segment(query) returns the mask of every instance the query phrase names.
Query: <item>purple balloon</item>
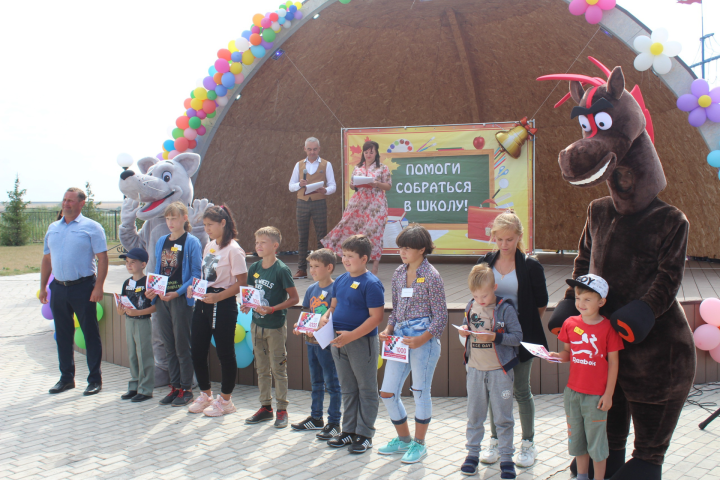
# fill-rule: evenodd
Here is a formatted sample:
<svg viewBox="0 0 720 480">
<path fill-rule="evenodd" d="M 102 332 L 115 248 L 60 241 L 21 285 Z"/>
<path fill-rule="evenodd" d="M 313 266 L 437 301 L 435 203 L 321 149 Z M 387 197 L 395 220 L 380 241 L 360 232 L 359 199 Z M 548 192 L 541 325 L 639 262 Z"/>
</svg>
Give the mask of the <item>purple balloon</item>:
<svg viewBox="0 0 720 480">
<path fill-rule="evenodd" d="M 684 94 L 678 98 L 676 104 L 679 109 L 686 112 L 689 112 L 698 107 L 698 98 L 691 94 Z"/>
<path fill-rule="evenodd" d="M 296 11 L 295 13 L 294 11 L 294 18 L 295 20 L 299 20 L 302 19 L 303 15 L 304 14 L 300 11 Z"/>
<path fill-rule="evenodd" d="M 163 158 L 162 153 L 158 153 L 156 156 L 156 158 L 160 159 L 158 160 L 163 160 Z"/>
<path fill-rule="evenodd" d="M 187 116 L 190 118 L 194 117 L 197 115 L 197 111 L 195 109 L 191 108 L 189 108 L 186 112 Z"/>
<path fill-rule="evenodd" d="M 203 86 L 208 90 L 214 90 L 215 86 L 217 85 L 212 77 L 208 76 L 203 79 Z"/>
<path fill-rule="evenodd" d="M 53 282 L 54 278 L 55 280 L 54 274 L 51 273 L 48 281 L 48 285 Z"/>
<path fill-rule="evenodd" d="M 52 312 L 49 304 L 43 304 L 41 309 L 41 313 L 44 318 L 48 320 L 52 320 L 53 318 Z"/>
<path fill-rule="evenodd" d="M 273 45 L 273 42 L 268 42 L 264 40 L 261 40 L 261 44 L 260 45 L 264 47 L 267 50 L 271 49 Z"/>
</svg>

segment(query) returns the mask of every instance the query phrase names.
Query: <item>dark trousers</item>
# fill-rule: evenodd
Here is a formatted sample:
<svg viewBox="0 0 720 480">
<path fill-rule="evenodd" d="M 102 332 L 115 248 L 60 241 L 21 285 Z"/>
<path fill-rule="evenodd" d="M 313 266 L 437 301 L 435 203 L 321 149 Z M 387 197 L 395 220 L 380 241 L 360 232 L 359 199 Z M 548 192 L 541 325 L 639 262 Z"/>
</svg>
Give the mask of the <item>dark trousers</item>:
<svg viewBox="0 0 720 480">
<path fill-rule="evenodd" d="M 95 285 L 94 278 L 81 283 L 66 287 L 54 281 L 50 284 L 51 294 L 50 306 L 56 327 L 56 338 L 61 378 L 61 382 L 74 382 L 75 370 L 73 345 L 75 331 L 73 314 L 77 315 L 78 321 L 84 336 L 86 345 L 89 374 L 87 379 L 88 383 L 102 383 L 101 368 L 102 346 L 98 325 L 96 303 L 89 300 Z"/>
<path fill-rule="evenodd" d="M 323 403 L 326 389 L 330 396 L 330 401 L 328 411 L 328 423 L 340 424 L 341 415 L 341 405 L 342 395 L 337 373 L 331 349 L 329 348 L 323 349 L 317 344 L 311 344 L 307 343 L 307 354 L 312 386 L 311 401 L 311 416 L 318 419 L 323 417 Z"/>
<path fill-rule="evenodd" d="M 297 199 L 297 205 L 296 212 L 299 242 L 298 251 L 299 249 L 298 269 L 307 271 L 308 240 L 309 234 L 310 222 L 311 218 L 314 226 L 318 244 L 317 249 L 324 248 L 320 242 L 327 234 L 327 205 L 325 199 L 313 201 L 311 200 L 306 201 Z"/>
<path fill-rule="evenodd" d="M 211 338 L 214 337 L 216 350 L 221 366 L 221 394 L 232 394 L 236 382 L 237 368 L 234 339 L 238 314 L 237 299 L 233 296 L 214 304 L 207 304 L 196 300 L 192 323 L 192 355 L 194 368 L 200 390 L 207 390 L 211 388 L 208 363 L 208 356 Z M 211 294 L 222 290 L 216 289 L 208 289 Z"/>
<path fill-rule="evenodd" d="M 170 383 L 173 387 L 185 390 L 191 390 L 193 383 L 193 363 L 191 353 L 191 323 L 193 315 L 193 307 L 188 304 L 184 294 L 167 302 L 157 299 L 155 303 L 157 323 L 165 350 L 167 360 Z"/>
</svg>

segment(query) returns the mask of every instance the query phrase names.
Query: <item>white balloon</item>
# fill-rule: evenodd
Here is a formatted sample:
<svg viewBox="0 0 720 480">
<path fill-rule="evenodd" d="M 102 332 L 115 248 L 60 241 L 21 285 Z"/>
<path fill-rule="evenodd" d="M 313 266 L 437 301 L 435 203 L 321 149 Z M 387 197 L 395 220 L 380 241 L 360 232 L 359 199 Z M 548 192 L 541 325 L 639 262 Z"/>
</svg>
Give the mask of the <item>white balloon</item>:
<svg viewBox="0 0 720 480">
<path fill-rule="evenodd" d="M 652 54 L 648 53 L 642 53 L 636 57 L 634 61 L 634 67 L 639 71 L 645 71 L 653 66 L 653 62 L 655 58 Z"/>
<path fill-rule="evenodd" d="M 228 101 L 228 99 L 225 95 L 224 97 L 217 97 L 216 100 L 217 104 L 222 107 L 227 105 Z"/>
<path fill-rule="evenodd" d="M 122 168 L 127 168 L 131 166 L 133 162 L 133 160 L 132 156 L 126 153 L 122 153 L 118 155 L 116 160 L 119 166 L 124 167 Z"/>
<path fill-rule="evenodd" d="M 238 51 L 242 52 L 246 51 L 250 48 L 250 44 L 248 40 L 243 37 L 239 37 L 241 38 L 236 39 L 235 44 Z"/>
<path fill-rule="evenodd" d="M 675 41 L 667 41 L 663 46 L 664 48 L 663 53 L 669 57 L 677 56 L 682 50 L 682 46 L 679 42 Z"/>
<path fill-rule="evenodd" d="M 672 67 L 672 63 L 669 57 L 665 54 L 661 54 L 656 56 L 653 62 L 653 68 L 656 73 L 663 75 L 669 73 Z"/>
<path fill-rule="evenodd" d="M 642 53 L 649 53 L 651 47 L 653 43 L 649 37 L 645 36 L 636 37 L 633 44 L 635 49 L 636 50 Z"/>
<path fill-rule="evenodd" d="M 166 131 L 168 138 L 172 138 L 172 133 L 175 127 L 173 126 L 169 126 Z"/>
<path fill-rule="evenodd" d="M 659 28 L 655 29 L 651 35 L 651 39 L 653 43 L 657 43 L 658 42 L 662 44 L 663 44 L 668 41 L 669 34 L 666 28 Z"/>
<path fill-rule="evenodd" d="M 289 20 L 285 20 L 287 21 L 283 24 L 283 27 L 288 28 L 288 29 L 291 28 L 292 24 L 293 23 Z"/>
<path fill-rule="evenodd" d="M 281 27 L 277 21 L 276 22 L 272 22 L 271 29 L 275 32 L 277 33 L 278 32 L 281 30 Z"/>
</svg>

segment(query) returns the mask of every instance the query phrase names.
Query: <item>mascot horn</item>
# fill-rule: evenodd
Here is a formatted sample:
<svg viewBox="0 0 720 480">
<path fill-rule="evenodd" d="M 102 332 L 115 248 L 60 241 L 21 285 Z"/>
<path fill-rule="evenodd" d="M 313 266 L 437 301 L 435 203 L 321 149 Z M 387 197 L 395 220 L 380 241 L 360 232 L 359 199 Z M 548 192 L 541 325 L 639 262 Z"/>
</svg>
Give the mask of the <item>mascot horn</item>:
<svg viewBox="0 0 720 480">
<path fill-rule="evenodd" d="M 579 105 L 572 109 L 571 118 L 578 118 L 583 137 L 559 153 L 559 165 L 563 178 L 573 186 L 590 187 L 606 181 L 611 195 L 591 202 L 574 265 L 573 279 L 589 273 L 600 275 L 609 283 L 610 291 L 602 311 L 626 342 L 625 349 L 620 352 L 620 368 L 612 406 L 608 414 L 607 429 L 610 452 L 606 478 L 660 480 L 665 455 L 685 401 L 693 383 L 696 361 L 693 337 L 683 310 L 676 298 L 684 273 L 689 225 L 682 211 L 656 198 L 666 185 L 663 169 L 653 144 L 654 134 L 650 117 L 638 87 L 626 92 L 623 70 L 616 66 L 612 72 L 590 56 L 591 61 L 607 75 L 607 79 L 570 74 L 547 75 L 537 80 L 570 80 L 570 91 L 555 107 L 571 97 Z M 569 289 L 551 317 L 549 329 L 556 334 L 567 317 L 578 314 L 574 304 L 574 291 Z M 634 426 L 635 438 L 632 459 L 625 463 L 625 452 L 631 418 Z"/>
<path fill-rule="evenodd" d="M 145 249 L 149 256 L 146 272 L 155 272 L 155 246 L 159 238 L 170 233 L 164 218 L 165 208 L 171 203 L 179 201 L 188 206 L 189 215 L 188 219 L 192 227 L 192 234 L 198 238 L 203 248 L 208 241 L 208 237 L 204 230 L 202 220 L 204 212 L 210 204 L 207 199 L 193 200 L 194 189 L 190 178 L 198 170 L 200 163 L 200 156 L 193 153 L 182 153 L 169 160 L 159 160 L 153 157 L 144 157 L 137 162 L 139 174 L 129 169 L 120 174 L 119 188 L 126 197 L 123 203 L 121 212 L 120 241 L 126 250 L 137 247 Z M 167 363 L 164 347 L 156 328 L 153 328 L 153 349 L 156 365 L 155 374 L 156 386 L 168 385 Z M 136 226 L 136 218 L 145 221 L 139 232 Z"/>
</svg>

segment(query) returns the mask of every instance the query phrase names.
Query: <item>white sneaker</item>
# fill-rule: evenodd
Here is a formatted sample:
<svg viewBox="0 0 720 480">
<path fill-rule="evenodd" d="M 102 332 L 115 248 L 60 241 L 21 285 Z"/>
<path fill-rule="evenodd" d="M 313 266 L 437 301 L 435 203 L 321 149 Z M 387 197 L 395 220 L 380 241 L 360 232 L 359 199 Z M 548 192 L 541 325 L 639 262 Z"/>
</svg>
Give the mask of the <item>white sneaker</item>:
<svg viewBox="0 0 720 480">
<path fill-rule="evenodd" d="M 209 397 L 205 392 L 201 392 L 201 393 L 195 400 L 188 408 L 189 413 L 202 413 L 204 409 L 212 404 L 212 391 Z"/>
<path fill-rule="evenodd" d="M 528 440 L 522 440 L 520 453 L 516 456 L 515 460 L 515 464 L 517 467 L 526 468 L 532 466 L 534 463 L 538 452 L 533 442 Z"/>
<path fill-rule="evenodd" d="M 481 463 L 488 464 L 493 464 L 497 462 L 500 458 L 498 447 L 498 439 L 490 438 L 489 444 L 487 448 L 481 451 L 479 457 Z"/>
<path fill-rule="evenodd" d="M 231 399 L 226 401 L 219 394 L 216 400 L 209 406 L 203 411 L 204 415 L 211 417 L 221 416 L 235 412 L 236 410 L 233 403 Z"/>
</svg>

